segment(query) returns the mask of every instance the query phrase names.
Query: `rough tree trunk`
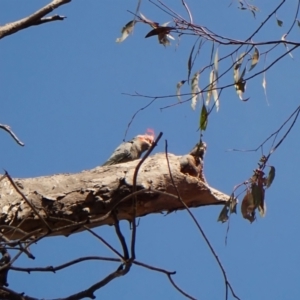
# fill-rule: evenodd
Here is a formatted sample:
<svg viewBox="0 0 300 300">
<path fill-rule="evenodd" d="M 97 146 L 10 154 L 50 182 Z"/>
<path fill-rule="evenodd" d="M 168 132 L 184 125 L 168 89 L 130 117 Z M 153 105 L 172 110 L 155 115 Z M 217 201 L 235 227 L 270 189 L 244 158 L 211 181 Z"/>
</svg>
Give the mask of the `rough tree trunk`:
<svg viewBox="0 0 300 300">
<path fill-rule="evenodd" d="M 51 235 L 66 235 L 83 230 L 83 225 L 90 227 L 113 224 L 115 215 L 120 220 L 131 220 L 133 212 L 133 197 L 123 198 L 131 194 L 133 189 L 133 176 L 138 160 L 127 163 L 104 167 L 99 167 L 76 174 L 61 174 L 42 177 L 23 179 L 14 179 L 18 188 L 37 211 L 32 209 L 17 190 L 13 187 L 8 178 L 3 179 L 0 183 L 1 193 L 0 210 L 1 208 L 0 227 L 3 234 L 10 239 L 29 238 L 24 234 L 39 236 L 48 232 L 51 227 Z M 146 159 L 138 173 L 136 190 L 141 192 L 137 195 L 136 216 L 140 217 L 152 213 L 169 212 L 184 208 L 183 204 L 178 200 L 176 190 L 171 182 L 165 154 L 160 153 Z M 180 172 L 179 157 L 169 153 L 169 160 L 173 178 L 182 199 L 188 207 L 196 207 L 208 205 L 224 204 L 230 197 L 212 188 L 197 178 Z M 173 197 L 165 193 L 174 195 Z"/>
</svg>

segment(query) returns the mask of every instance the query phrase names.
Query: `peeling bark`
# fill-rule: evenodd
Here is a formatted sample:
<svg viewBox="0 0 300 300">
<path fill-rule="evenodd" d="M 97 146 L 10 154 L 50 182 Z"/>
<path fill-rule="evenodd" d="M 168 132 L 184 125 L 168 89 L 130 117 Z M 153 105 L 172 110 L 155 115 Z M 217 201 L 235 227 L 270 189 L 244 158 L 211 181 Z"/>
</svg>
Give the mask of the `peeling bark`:
<svg viewBox="0 0 300 300">
<path fill-rule="evenodd" d="M 14 180 L 18 188 L 37 211 L 35 213 L 14 187 L 6 177 L 0 183 L 1 192 L 0 211 L 0 228 L 3 235 L 10 240 L 21 239 L 26 239 L 43 235 L 65 235 L 84 230 L 84 226 L 91 228 L 102 225 L 112 225 L 114 222 L 111 213 L 113 209 L 119 220 L 131 220 L 133 211 L 132 201 L 133 179 L 135 168 L 139 160 L 116 165 L 100 167 L 74 174 L 60 174 L 49 176 Z M 165 154 L 160 153 L 146 159 L 139 170 L 136 189 L 137 205 L 136 216 L 140 217 L 152 213 L 159 213 L 163 211 L 171 212 L 180 209 L 184 209 L 182 203 L 178 200 L 176 190 L 172 184 L 167 165 Z M 173 178 L 182 199 L 188 207 L 196 207 L 208 205 L 224 204 L 230 197 L 210 187 L 198 178 L 180 172 L 179 157 L 169 153 L 169 160 Z"/>
</svg>

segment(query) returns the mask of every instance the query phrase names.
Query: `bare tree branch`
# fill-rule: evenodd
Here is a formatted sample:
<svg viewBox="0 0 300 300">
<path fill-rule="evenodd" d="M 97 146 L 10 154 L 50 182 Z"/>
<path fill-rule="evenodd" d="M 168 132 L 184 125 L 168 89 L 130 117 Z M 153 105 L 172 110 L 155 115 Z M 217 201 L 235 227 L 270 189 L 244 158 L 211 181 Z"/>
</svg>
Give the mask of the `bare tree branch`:
<svg viewBox="0 0 300 300">
<path fill-rule="evenodd" d="M 24 146 L 25 144 L 18 139 L 18 138 L 11 129 L 10 126 L 2 124 L 0 124 L 0 128 L 8 132 L 12 137 L 19 145 Z"/>
<path fill-rule="evenodd" d="M 29 16 L 17 21 L 16 21 L 0 26 L 0 39 L 1 39 L 7 36 L 15 33 L 19 31 L 27 28 L 31 26 L 34 26 L 54 21 L 60 20 L 64 20 L 66 18 L 63 16 L 56 15 L 49 17 L 45 17 L 46 15 L 54 10 L 59 7 L 72 1 L 73 0 L 53 0 L 53 1 Z"/>
<path fill-rule="evenodd" d="M 2 195 L 0 206 L 2 213 L 0 223 L 2 234 L 12 241 L 22 239 L 31 232 L 40 229 L 36 236 L 47 235 L 51 227 L 51 235 L 66 235 L 107 224 L 111 225 L 115 222 L 110 212 L 118 205 L 117 219 L 132 221 L 133 209 L 132 205 L 133 177 L 139 160 L 106 167 L 98 167 L 94 169 L 76 174 L 61 174 L 50 176 L 25 179 L 14 179 L 14 181 L 28 202 L 8 183 L 9 179 L 5 178 L 0 181 L 0 187 Z M 170 212 L 186 208 L 174 197 L 176 193 L 168 175 L 168 168 L 163 154 L 157 154 L 147 158 L 140 168 L 136 185 L 137 189 L 137 216 L 141 217 L 151 213 L 166 211 Z M 209 205 L 224 204 L 230 197 L 209 186 L 198 178 L 190 176 L 186 181 L 186 175 L 180 172 L 179 157 L 169 154 L 169 161 L 172 167 L 176 185 L 182 193 L 184 202 L 190 207 Z M 31 209 L 30 205 L 36 209 L 36 213 Z M 38 212 L 41 218 L 37 217 Z"/>
</svg>

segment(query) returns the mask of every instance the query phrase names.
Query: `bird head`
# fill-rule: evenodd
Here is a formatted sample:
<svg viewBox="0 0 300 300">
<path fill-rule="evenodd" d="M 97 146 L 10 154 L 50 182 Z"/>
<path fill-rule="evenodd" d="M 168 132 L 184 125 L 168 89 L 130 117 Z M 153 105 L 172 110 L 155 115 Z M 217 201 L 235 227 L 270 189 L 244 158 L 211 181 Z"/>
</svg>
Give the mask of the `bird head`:
<svg viewBox="0 0 300 300">
<path fill-rule="evenodd" d="M 145 132 L 144 139 L 146 139 L 152 146 L 153 141 L 154 143 L 155 134 L 153 129 L 147 129 L 146 134 Z"/>
<path fill-rule="evenodd" d="M 148 150 L 153 143 L 155 138 L 154 131 L 151 129 L 147 129 L 147 130 L 146 134 L 142 135 L 138 135 L 136 138 L 141 142 L 142 151 L 144 151 Z"/>
</svg>

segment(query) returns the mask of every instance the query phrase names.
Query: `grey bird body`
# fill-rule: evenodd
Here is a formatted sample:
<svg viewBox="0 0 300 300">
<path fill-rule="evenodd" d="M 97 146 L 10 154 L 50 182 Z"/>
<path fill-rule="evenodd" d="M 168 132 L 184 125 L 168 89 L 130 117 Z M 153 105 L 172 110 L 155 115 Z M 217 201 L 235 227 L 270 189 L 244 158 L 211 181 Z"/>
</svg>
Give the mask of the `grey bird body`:
<svg viewBox="0 0 300 300">
<path fill-rule="evenodd" d="M 126 142 L 124 142 L 118 146 L 110 157 L 102 166 L 114 165 L 115 164 L 124 163 L 130 161 L 135 160 L 140 158 L 143 152 L 149 149 L 153 141 L 154 137 L 149 135 L 138 135 L 131 140 Z"/>
</svg>

